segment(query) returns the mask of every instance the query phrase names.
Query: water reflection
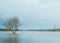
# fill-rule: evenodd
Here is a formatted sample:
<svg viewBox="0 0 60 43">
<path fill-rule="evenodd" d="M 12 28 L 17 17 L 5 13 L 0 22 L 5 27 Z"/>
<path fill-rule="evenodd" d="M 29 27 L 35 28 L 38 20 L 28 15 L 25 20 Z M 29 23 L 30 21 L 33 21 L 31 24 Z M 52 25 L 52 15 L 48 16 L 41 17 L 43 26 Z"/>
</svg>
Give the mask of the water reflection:
<svg viewBox="0 0 60 43">
<path fill-rule="evenodd" d="M 18 43 L 18 36 L 17 35 L 14 35 L 10 36 L 6 38 L 5 37 L 4 43 Z"/>
</svg>

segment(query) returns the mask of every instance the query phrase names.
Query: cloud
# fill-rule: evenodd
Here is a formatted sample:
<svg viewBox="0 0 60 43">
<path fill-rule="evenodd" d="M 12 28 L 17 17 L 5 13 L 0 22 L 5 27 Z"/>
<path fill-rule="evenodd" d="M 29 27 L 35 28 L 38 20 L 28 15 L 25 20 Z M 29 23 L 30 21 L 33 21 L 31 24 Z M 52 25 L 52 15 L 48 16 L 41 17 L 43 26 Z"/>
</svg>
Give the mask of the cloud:
<svg viewBox="0 0 60 43">
<path fill-rule="evenodd" d="M 38 26 L 42 25 L 44 28 L 46 24 L 46 27 L 49 27 L 50 24 L 55 24 L 59 25 L 60 19 L 60 11 L 59 13 L 60 9 L 60 5 L 59 7 L 60 1 L 60 0 L 4 0 L 2 1 L 0 0 L 0 17 L 2 18 L 6 18 L 16 16 L 20 18 L 21 22 L 23 25 L 24 26 L 28 26 L 26 27 L 30 26 L 34 26 L 32 28 L 36 25 Z M 48 24 L 48 25 L 47 26 L 47 24 Z M 52 28 L 52 25 L 51 26 Z M 36 27 L 35 26 L 35 28 L 36 28 Z"/>
</svg>

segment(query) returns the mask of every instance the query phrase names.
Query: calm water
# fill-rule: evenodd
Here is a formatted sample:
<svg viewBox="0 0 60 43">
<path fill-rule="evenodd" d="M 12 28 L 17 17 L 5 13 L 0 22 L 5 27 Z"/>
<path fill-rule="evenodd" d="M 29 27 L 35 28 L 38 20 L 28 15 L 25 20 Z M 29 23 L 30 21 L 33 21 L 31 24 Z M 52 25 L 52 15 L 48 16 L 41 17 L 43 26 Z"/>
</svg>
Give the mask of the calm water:
<svg viewBox="0 0 60 43">
<path fill-rule="evenodd" d="M 0 43 L 60 43 L 60 32 L 29 32 L 24 31 L 20 32 L 17 32 L 17 35 L 12 35 L 12 32 L 0 32 Z"/>
</svg>

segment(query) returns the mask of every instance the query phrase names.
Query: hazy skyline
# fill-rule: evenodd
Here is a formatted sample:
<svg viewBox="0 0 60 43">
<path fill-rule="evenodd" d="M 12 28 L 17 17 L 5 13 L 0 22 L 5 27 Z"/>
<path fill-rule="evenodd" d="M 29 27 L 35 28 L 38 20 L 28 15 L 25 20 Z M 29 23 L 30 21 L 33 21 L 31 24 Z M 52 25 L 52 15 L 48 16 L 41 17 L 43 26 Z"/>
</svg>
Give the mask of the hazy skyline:
<svg viewBox="0 0 60 43">
<path fill-rule="evenodd" d="M 26 29 L 35 29 L 46 28 L 44 29 L 49 28 L 55 28 L 52 26 L 56 25 L 57 28 L 60 28 L 60 0 L 0 0 L 0 18 L 4 19 L 10 17 L 16 16 L 19 17 L 20 20 L 22 25 L 21 28 Z M 1 21 L 1 20 L 0 19 L 0 21 Z"/>
</svg>

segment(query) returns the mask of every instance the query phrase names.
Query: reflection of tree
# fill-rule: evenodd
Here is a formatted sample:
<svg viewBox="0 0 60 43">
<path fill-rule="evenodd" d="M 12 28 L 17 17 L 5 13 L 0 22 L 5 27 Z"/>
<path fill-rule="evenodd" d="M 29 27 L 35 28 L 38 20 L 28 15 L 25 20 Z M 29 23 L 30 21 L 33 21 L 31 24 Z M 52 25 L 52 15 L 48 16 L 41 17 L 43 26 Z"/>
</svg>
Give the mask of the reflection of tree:
<svg viewBox="0 0 60 43">
<path fill-rule="evenodd" d="M 18 37 L 16 36 L 10 36 L 12 37 L 7 37 L 4 41 L 4 43 L 18 43 Z"/>
</svg>

